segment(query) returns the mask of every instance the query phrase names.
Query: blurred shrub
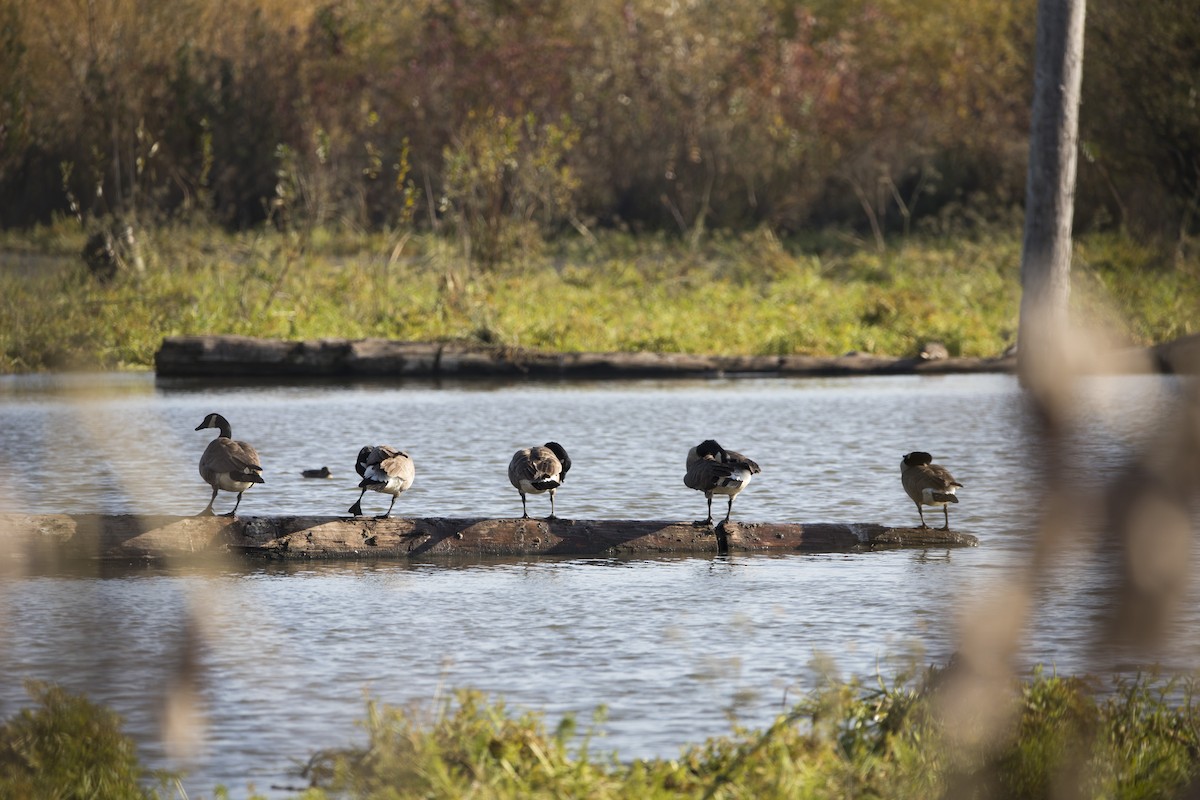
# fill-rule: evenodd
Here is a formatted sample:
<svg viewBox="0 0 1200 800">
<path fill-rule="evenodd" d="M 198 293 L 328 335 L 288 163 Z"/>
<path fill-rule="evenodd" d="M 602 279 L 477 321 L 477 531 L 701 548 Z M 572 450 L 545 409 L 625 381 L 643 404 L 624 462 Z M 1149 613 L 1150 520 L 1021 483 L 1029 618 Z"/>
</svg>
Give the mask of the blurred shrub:
<svg viewBox="0 0 1200 800">
<path fill-rule="evenodd" d="M 147 800 L 159 795 L 141 784 L 148 774 L 139 761 L 133 741 L 121 732 L 121 719 L 114 712 L 56 686 L 32 682 L 27 689 L 38 707 L 19 711 L 0 725 L 0 796 L 14 799 L 55 798 L 59 800 Z"/>
</svg>

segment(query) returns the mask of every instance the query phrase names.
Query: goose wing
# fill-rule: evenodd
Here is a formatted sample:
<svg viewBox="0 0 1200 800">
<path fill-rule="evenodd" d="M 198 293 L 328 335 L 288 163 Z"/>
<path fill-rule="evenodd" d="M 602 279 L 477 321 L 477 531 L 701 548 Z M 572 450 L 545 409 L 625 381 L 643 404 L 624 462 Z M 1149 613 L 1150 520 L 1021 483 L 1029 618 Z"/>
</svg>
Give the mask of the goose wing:
<svg viewBox="0 0 1200 800">
<path fill-rule="evenodd" d="M 733 473 L 734 469 L 732 465 L 716 461 L 711 457 L 706 457 L 689 460 L 684 482 L 688 488 L 707 492 L 717 487 L 723 479 L 729 478 Z"/>
<path fill-rule="evenodd" d="M 411 483 L 415 474 L 414 462 L 406 452 L 396 451 L 391 448 L 379 448 L 392 452 L 378 463 L 378 470 L 389 478 L 399 479 L 405 483 Z"/>
<path fill-rule="evenodd" d="M 927 491 L 937 495 L 951 495 L 963 485 L 955 480 L 947 469 L 935 464 L 922 464 L 905 470 L 902 474 L 902 483 L 906 492 L 915 502 L 928 502 L 924 495 Z"/>
<path fill-rule="evenodd" d="M 254 480 L 262 470 L 260 459 L 254 447 L 244 442 L 220 437 L 211 441 L 201 456 L 200 467 L 201 474 L 207 481 L 211 475 L 228 474 L 248 480 Z"/>
<path fill-rule="evenodd" d="M 945 467 L 935 464 L 929 464 L 921 466 L 918 471 L 925 477 L 930 487 L 940 491 L 947 491 L 964 486 L 954 479 L 950 472 Z"/>
<path fill-rule="evenodd" d="M 723 450 L 723 462 L 737 468 L 747 469 L 752 474 L 758 474 L 762 471 L 756 462 L 741 454 L 735 451 Z"/>
<path fill-rule="evenodd" d="M 510 462 L 508 472 L 510 482 L 516 488 L 521 489 L 523 482 L 539 489 L 556 488 L 561 482 L 562 464 L 554 453 L 546 447 L 538 446 L 517 451 Z"/>
</svg>

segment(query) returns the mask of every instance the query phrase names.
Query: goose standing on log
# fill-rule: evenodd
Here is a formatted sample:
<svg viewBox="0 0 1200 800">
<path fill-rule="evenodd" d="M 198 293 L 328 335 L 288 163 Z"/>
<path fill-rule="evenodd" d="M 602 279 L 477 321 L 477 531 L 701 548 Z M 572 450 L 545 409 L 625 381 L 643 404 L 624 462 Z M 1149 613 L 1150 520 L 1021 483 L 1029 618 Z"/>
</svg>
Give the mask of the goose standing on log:
<svg viewBox="0 0 1200 800">
<path fill-rule="evenodd" d="M 356 462 L 355 469 L 362 478 L 358 486 L 362 491 L 359 498 L 349 509 L 349 513 L 355 516 L 362 516 L 361 500 L 368 489 L 393 496 L 388 509 L 384 514 L 376 516 L 376 520 L 389 518 L 395 502 L 399 495 L 411 487 L 415 478 L 415 467 L 412 458 L 405 452 L 386 445 L 361 447 Z"/>
<path fill-rule="evenodd" d="M 711 507 L 714 494 L 728 495 L 728 508 L 723 523 L 729 523 L 734 498 L 749 484 L 753 476 L 761 471 L 758 464 L 740 453 L 724 449 L 714 440 L 709 439 L 689 450 L 686 462 L 687 470 L 683 481 L 688 488 L 704 492 L 708 505 L 708 517 L 694 524 L 711 526 L 713 522 Z"/>
<path fill-rule="evenodd" d="M 555 512 L 555 497 L 557 489 L 562 485 L 571 466 L 571 460 L 563 447 L 555 442 L 548 442 L 543 445 L 517 451 L 510 462 L 508 470 L 508 476 L 511 483 L 519 492 L 522 500 L 523 514 L 522 519 L 529 519 L 526 501 L 526 494 L 539 494 L 549 491 L 551 506 L 550 520 L 557 519 Z"/>
<path fill-rule="evenodd" d="M 237 493 L 237 500 L 233 509 L 221 516 L 231 517 L 235 515 L 244 491 L 257 483 L 264 483 L 261 473 L 262 467 L 256 450 L 250 444 L 232 439 L 230 424 L 221 414 L 211 413 L 194 430 L 198 431 L 208 428 L 218 428 L 219 436 L 210 442 L 202 454 L 199 463 L 200 476 L 213 488 L 209 503 L 199 515 L 208 516 L 214 515 L 213 506 L 219 489 Z"/>
<path fill-rule="evenodd" d="M 945 468 L 932 462 L 931 454 L 920 451 L 914 451 L 903 456 L 901 466 L 902 484 L 907 494 L 916 503 L 921 521 L 921 529 L 929 529 L 923 517 L 923 505 L 942 505 L 946 525 L 941 529 L 949 532 L 948 504 L 959 502 L 955 491 L 963 485 L 954 479 L 950 472 Z"/>
</svg>

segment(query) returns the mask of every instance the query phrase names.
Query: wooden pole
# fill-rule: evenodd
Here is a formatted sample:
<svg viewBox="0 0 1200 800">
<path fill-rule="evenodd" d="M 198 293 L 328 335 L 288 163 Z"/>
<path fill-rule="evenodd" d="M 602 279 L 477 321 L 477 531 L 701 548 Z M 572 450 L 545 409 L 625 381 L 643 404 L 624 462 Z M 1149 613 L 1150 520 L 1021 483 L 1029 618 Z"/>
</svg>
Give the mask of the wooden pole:
<svg viewBox="0 0 1200 800">
<path fill-rule="evenodd" d="M 1072 224 L 1078 148 L 1078 122 L 1084 38 L 1085 0 L 1038 0 L 1035 77 L 1026 196 L 1026 211 L 1021 269 L 1022 295 L 1019 328 L 1018 369 L 1023 385 L 1038 386 L 1040 379 L 1059 375 L 1065 361 L 1072 239 Z"/>
</svg>

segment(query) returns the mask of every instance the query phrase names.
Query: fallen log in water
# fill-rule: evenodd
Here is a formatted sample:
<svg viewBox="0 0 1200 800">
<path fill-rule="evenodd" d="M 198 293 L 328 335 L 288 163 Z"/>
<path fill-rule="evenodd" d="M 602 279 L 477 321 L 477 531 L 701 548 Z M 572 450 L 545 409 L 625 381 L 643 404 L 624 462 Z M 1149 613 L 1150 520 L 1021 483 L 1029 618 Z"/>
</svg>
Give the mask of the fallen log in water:
<svg viewBox="0 0 1200 800">
<path fill-rule="evenodd" d="M 821 523 L 731 523 L 714 529 L 685 522 L 616 520 L 565 520 L 461 518 L 433 518 L 243 517 L 239 518 L 109 515 L 34 515 L 0 514 L 0 546 L 8 559 L 39 562 L 70 558 L 111 559 L 182 558 L 234 554 L 280 559 L 374 559 L 464 556 L 588 555 L 753 552 L 821 552 L 856 551 L 902 547 L 933 548 L 976 546 L 976 537 L 955 531 L 891 528 L 875 524 Z"/>
<path fill-rule="evenodd" d="M 897 358 L 855 353 L 833 357 L 797 355 L 769 356 L 726 356 L 668 353 L 558 353 L 519 348 L 450 343 L 407 342 L 382 339 L 330 339 L 289 341 L 225 335 L 167 336 L 155 357 L 156 373 L 161 377 L 263 377 L 464 378 L 655 378 L 750 374 L 781 376 L 825 376 L 922 373 L 1009 372 L 1015 368 L 1015 357 L 922 359 L 918 357 Z"/>
<path fill-rule="evenodd" d="M 734 356 L 669 353 L 562 353 L 455 342 L 409 342 L 375 338 L 357 339 L 280 340 L 228 335 L 167 336 L 155 356 L 156 373 L 161 377 L 266 378 L 327 378 L 331 377 L 388 378 L 526 378 L 563 379 L 703 377 L 737 375 L 796 377 L 1014 372 L 1017 358 L 1011 354 L 990 358 L 954 357 L 935 358 L 882 356 L 859 353 L 831 356 L 788 355 Z M 1200 333 L 1152 346 L 1098 353 L 1092 364 L 1079 367 L 1096 373 L 1200 373 Z"/>
</svg>

